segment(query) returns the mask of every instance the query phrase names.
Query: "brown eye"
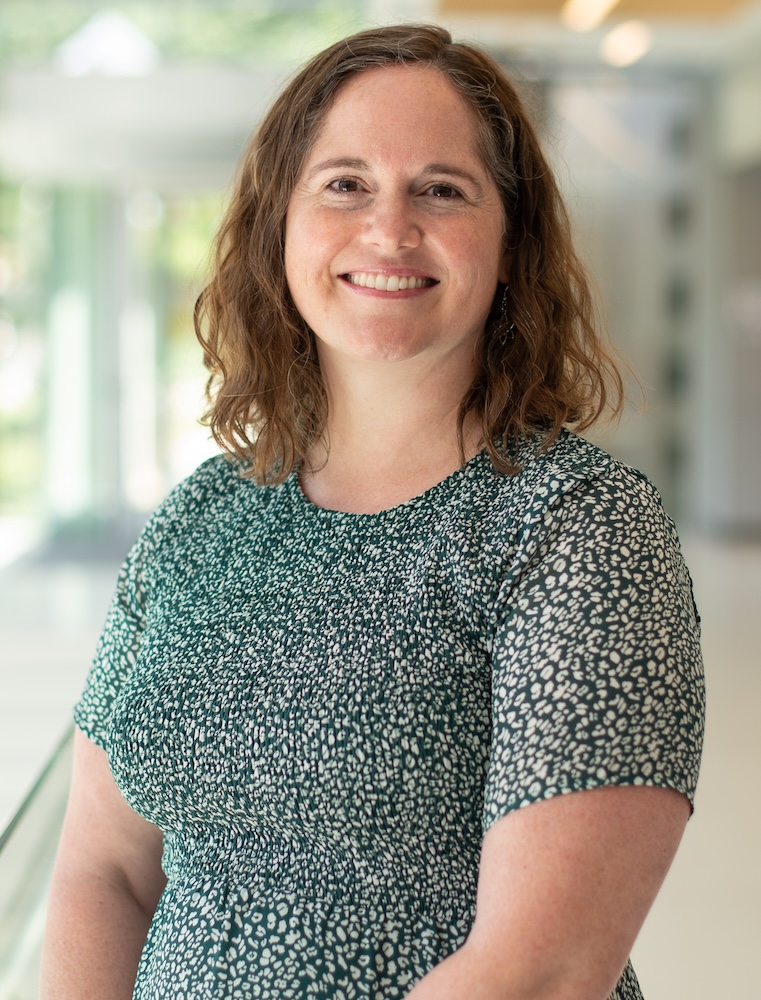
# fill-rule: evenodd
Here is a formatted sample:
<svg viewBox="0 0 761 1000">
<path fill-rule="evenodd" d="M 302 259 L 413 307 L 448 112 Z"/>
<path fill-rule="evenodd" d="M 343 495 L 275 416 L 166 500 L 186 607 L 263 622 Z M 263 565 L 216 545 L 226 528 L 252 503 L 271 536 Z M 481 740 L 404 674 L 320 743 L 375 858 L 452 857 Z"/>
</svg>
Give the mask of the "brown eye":
<svg viewBox="0 0 761 1000">
<path fill-rule="evenodd" d="M 357 181 L 351 178 L 339 178 L 329 183 L 329 188 L 340 193 L 351 193 L 358 190 L 358 185 Z"/>
<path fill-rule="evenodd" d="M 459 193 L 455 188 L 450 185 L 444 184 L 436 184 L 429 187 L 429 192 L 434 198 L 447 199 L 459 197 Z"/>
</svg>

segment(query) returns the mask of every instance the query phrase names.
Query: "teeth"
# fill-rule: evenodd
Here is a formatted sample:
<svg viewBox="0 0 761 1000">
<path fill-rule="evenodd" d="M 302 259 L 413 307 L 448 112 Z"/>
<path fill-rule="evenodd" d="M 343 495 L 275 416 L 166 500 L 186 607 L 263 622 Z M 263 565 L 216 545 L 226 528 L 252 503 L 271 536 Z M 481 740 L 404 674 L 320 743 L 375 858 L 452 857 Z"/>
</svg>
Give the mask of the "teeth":
<svg viewBox="0 0 761 1000">
<path fill-rule="evenodd" d="M 355 285 L 392 292 L 409 289 L 416 289 L 426 287 L 433 283 L 431 279 L 392 275 L 377 274 L 362 272 L 356 272 L 345 275 L 349 282 Z"/>
</svg>

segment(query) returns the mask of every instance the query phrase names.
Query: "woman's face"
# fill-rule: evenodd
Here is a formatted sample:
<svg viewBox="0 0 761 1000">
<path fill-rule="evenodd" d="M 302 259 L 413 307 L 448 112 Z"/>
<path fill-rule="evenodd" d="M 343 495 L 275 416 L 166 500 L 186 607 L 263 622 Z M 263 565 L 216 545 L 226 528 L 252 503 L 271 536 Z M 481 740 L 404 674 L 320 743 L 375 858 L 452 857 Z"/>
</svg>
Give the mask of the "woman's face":
<svg viewBox="0 0 761 1000">
<path fill-rule="evenodd" d="M 289 202 L 286 223 L 285 258 L 287 281 L 296 306 L 315 334 L 321 362 L 334 358 L 387 362 L 417 359 L 474 369 L 477 349 L 499 280 L 508 280 L 503 246 L 503 211 L 497 187 L 478 154 L 474 113 L 441 73 L 429 67 L 393 67 L 369 70 L 350 79 L 339 92 L 325 118 Z"/>
</svg>

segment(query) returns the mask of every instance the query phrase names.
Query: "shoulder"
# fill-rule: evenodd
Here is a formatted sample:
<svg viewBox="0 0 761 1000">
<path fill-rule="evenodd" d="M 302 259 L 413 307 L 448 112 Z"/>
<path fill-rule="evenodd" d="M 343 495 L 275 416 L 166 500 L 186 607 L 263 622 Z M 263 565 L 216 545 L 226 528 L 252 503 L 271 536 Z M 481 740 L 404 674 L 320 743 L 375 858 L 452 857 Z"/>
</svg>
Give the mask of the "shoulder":
<svg viewBox="0 0 761 1000">
<path fill-rule="evenodd" d="M 531 498 L 535 507 L 544 509 L 562 505 L 562 498 L 569 494 L 577 501 L 586 504 L 607 499 L 613 502 L 623 499 L 628 501 L 635 497 L 660 505 L 660 498 L 655 488 L 643 473 L 621 462 L 593 443 L 569 431 L 564 431 L 545 451 L 541 438 L 528 439 L 522 444 L 521 457 L 522 472 L 517 476 L 520 490 Z"/>
<path fill-rule="evenodd" d="M 250 525 L 255 525 L 277 491 L 276 487 L 260 486 L 245 476 L 243 467 L 220 454 L 205 461 L 192 473 L 174 487 L 147 522 L 127 561 L 126 567 L 144 576 L 147 586 L 173 574 L 180 574 L 184 578 L 198 572 L 205 562 Z"/>
<path fill-rule="evenodd" d="M 622 463 L 593 443 L 569 431 L 564 431 L 546 448 L 544 435 L 527 436 L 517 445 L 516 456 L 521 471 L 514 476 L 504 476 L 494 471 L 487 459 L 482 470 L 482 485 L 488 495 L 488 505 L 496 517 L 506 516 L 526 534 L 545 529 L 557 523 L 578 518 L 588 522 L 611 518 L 629 520 L 644 516 L 668 522 L 658 491 L 643 473 Z"/>
<path fill-rule="evenodd" d="M 627 592 L 627 601 L 639 600 L 651 605 L 658 599 L 666 604 L 681 603 L 687 617 L 700 621 L 692 599 L 691 579 L 685 564 L 675 524 L 664 508 L 659 492 L 643 473 L 617 460 L 594 445 L 568 433 L 557 444 L 525 465 L 523 519 L 513 566 L 528 581 L 536 571 L 541 576 L 549 572 L 552 581 L 561 566 L 565 583 L 585 595 Z"/>
<path fill-rule="evenodd" d="M 236 511 L 244 504 L 250 507 L 266 506 L 274 491 L 274 487 L 260 486 L 245 475 L 246 471 L 242 465 L 221 454 L 206 460 L 188 476 L 175 486 L 156 510 L 145 528 L 149 533 L 158 534 L 170 527 L 180 528 L 184 525 L 197 526 L 206 522 L 218 523 L 221 515 Z"/>
<path fill-rule="evenodd" d="M 165 518 L 195 508 L 201 507 L 211 502 L 224 502 L 238 491 L 242 480 L 240 467 L 221 454 L 208 459 L 199 465 L 192 473 L 177 484 L 158 508 L 154 517 Z"/>
<path fill-rule="evenodd" d="M 550 502 L 544 514 L 544 521 L 572 524 L 575 520 L 594 536 L 594 532 L 613 533 L 623 540 L 643 531 L 652 538 L 660 534 L 674 538 L 676 534 L 673 522 L 664 507 L 658 490 L 644 473 L 619 461 L 592 443 L 567 432 L 548 453 L 544 478 L 550 477 L 549 498 Z"/>
<path fill-rule="evenodd" d="M 478 498 L 477 530 L 483 551 L 496 561 L 494 572 L 513 583 L 536 566 L 563 554 L 576 564 L 617 564 L 633 557 L 635 553 L 651 555 L 654 563 L 680 563 L 679 542 L 674 524 L 664 509 L 659 493 L 644 474 L 620 462 L 594 444 L 570 432 L 564 432 L 546 449 L 540 436 L 524 439 L 517 454 L 522 470 L 515 476 L 503 476 L 493 470 L 487 458 L 481 465 Z"/>
</svg>

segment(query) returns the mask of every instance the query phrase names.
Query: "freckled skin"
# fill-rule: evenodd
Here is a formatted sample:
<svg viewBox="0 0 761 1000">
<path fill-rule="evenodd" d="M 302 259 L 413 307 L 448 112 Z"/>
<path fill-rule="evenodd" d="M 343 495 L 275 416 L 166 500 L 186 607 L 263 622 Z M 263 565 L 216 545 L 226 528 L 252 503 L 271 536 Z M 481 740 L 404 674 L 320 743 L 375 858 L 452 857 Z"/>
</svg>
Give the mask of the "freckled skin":
<svg viewBox="0 0 761 1000">
<path fill-rule="evenodd" d="M 402 361 L 417 359 L 470 369 L 499 280 L 506 281 L 506 265 L 502 249 L 503 215 L 498 189 L 479 158 L 472 112 L 442 74 L 430 68 L 387 67 L 362 73 L 345 84 L 328 114 L 292 196 L 286 224 L 286 272 L 294 302 L 315 333 L 321 358 L 333 351 L 363 360 Z M 364 272 L 432 279 L 427 287 L 389 293 L 351 284 L 343 275 Z"/>
</svg>

